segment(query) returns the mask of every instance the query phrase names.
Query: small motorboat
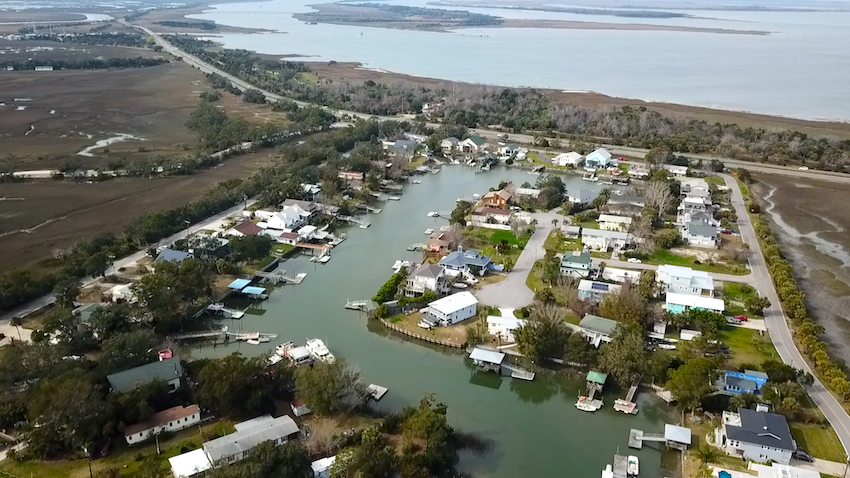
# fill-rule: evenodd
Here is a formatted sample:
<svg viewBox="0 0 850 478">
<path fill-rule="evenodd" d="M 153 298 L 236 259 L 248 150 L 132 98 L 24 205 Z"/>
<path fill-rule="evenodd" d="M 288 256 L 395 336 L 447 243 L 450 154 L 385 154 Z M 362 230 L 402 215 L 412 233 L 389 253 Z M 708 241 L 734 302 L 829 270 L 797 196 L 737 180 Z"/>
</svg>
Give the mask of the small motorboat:
<svg viewBox="0 0 850 478">
<path fill-rule="evenodd" d="M 426 235 L 430 235 L 435 231 L 431 228 L 429 228 L 424 231 L 425 236 Z"/>
<path fill-rule="evenodd" d="M 422 181 L 418 179 L 415 179 L 411 180 L 411 183 L 414 184 L 421 184 L 422 182 Z"/>
<path fill-rule="evenodd" d="M 456 282 L 452 284 L 452 288 L 453 287 L 457 289 L 464 289 L 468 288 L 468 285 L 464 283 L 458 282 Z"/>
<path fill-rule="evenodd" d="M 665 350 L 676 350 L 676 345 L 669 344 L 663 343 L 665 344 L 658 344 L 658 348 Z"/>
<path fill-rule="evenodd" d="M 637 456 L 629 455 L 627 463 L 627 474 L 630 476 L 638 476 L 639 472 L 639 461 Z"/>
<path fill-rule="evenodd" d="M 248 344 L 253 345 L 258 345 L 260 344 L 260 340 L 258 339 L 249 339 L 245 342 Z"/>
<path fill-rule="evenodd" d="M 601 478 L 614 478 L 614 475 L 611 464 L 607 464 L 606 467 L 602 472 Z"/>
</svg>

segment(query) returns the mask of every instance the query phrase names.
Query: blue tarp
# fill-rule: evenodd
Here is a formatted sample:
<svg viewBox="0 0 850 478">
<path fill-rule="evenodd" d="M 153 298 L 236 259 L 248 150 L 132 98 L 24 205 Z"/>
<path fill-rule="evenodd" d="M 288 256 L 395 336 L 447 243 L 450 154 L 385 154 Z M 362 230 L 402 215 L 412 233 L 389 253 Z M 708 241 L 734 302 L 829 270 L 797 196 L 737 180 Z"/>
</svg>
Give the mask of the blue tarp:
<svg viewBox="0 0 850 478">
<path fill-rule="evenodd" d="M 261 287 L 252 286 L 250 287 L 246 287 L 242 289 L 242 293 L 250 295 L 258 295 L 263 294 L 266 290 L 265 288 Z"/>
<path fill-rule="evenodd" d="M 230 289 L 241 290 L 247 286 L 251 283 L 251 279 L 236 279 L 228 285 L 229 290 Z"/>
</svg>

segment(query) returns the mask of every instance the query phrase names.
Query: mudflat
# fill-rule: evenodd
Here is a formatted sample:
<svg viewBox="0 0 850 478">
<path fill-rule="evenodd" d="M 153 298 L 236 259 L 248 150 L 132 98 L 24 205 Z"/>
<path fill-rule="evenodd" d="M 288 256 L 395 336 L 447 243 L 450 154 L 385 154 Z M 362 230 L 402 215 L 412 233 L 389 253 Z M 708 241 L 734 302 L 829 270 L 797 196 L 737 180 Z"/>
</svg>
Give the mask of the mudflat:
<svg viewBox="0 0 850 478">
<path fill-rule="evenodd" d="M 850 362 L 850 319 L 846 312 L 850 306 L 850 237 L 847 233 L 850 228 L 850 208 L 844 207 L 850 200 L 850 191 L 845 184 L 774 175 L 759 175 L 757 184 L 752 187 L 773 222 L 773 230 L 779 241 L 783 253 L 791 263 L 801 289 L 806 295 L 806 304 L 814 320 L 821 324 L 828 332 L 822 337 L 830 344 L 832 353 Z"/>
</svg>

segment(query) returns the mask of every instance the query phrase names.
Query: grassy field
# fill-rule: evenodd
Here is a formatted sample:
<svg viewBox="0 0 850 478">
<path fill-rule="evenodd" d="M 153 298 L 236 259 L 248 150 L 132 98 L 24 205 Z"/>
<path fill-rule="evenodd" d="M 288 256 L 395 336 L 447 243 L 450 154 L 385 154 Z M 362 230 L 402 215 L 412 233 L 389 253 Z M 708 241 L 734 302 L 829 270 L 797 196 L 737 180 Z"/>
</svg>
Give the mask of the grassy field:
<svg viewBox="0 0 850 478">
<path fill-rule="evenodd" d="M 427 158 L 421 155 L 416 155 L 406 166 L 405 164 L 405 169 L 409 170 L 413 170 L 422 165 L 427 161 Z"/>
<path fill-rule="evenodd" d="M 552 231 L 544 242 L 544 249 L 547 251 L 552 251 L 557 253 L 561 253 L 569 251 L 577 251 L 583 249 L 579 239 L 564 238 L 562 234 L 558 231 Z"/>
<path fill-rule="evenodd" d="M 447 327 L 435 327 L 431 329 L 423 329 L 417 325 L 423 316 L 420 312 L 416 312 L 409 315 L 397 314 L 386 319 L 391 323 L 410 332 L 424 337 L 428 337 L 435 340 L 451 342 L 457 344 L 462 344 L 466 343 L 466 329 L 477 324 L 481 319 L 475 318 L 469 319 L 457 324 Z"/>
<path fill-rule="evenodd" d="M 807 424 L 795 422 L 791 422 L 789 425 L 791 429 L 792 436 L 798 445 L 810 453 L 813 457 L 841 463 L 844 462 L 844 452 L 843 447 L 834 430 L 828 426 L 822 426 L 814 424 Z"/>
<path fill-rule="evenodd" d="M 731 349 L 733 355 L 730 361 L 733 366 L 738 366 L 742 364 L 758 364 L 769 359 L 781 360 L 772 343 L 766 331 L 763 336 L 756 330 L 737 327 L 726 327 L 718 333 L 718 338 Z"/>
<path fill-rule="evenodd" d="M 40 478 L 85 478 L 90 476 L 87 462 L 81 459 L 76 460 L 38 461 L 29 461 L 20 463 L 9 460 L 0 462 L 0 470 L 17 477 Z M 213 438 L 235 431 L 231 421 L 220 421 L 202 427 L 203 435 L 196 426 L 180 431 L 166 441 L 160 441 L 161 458 L 168 469 L 167 459 L 182 453 L 181 449 L 195 449 L 201 446 L 206 439 Z M 135 477 L 141 470 L 141 457 L 154 454 L 156 450 L 156 442 L 149 442 L 144 445 L 131 447 L 121 446 L 109 456 L 91 462 L 92 471 L 97 476 L 109 469 L 115 468 L 121 470 L 121 477 Z"/>
<path fill-rule="evenodd" d="M 523 233 L 519 236 L 515 236 L 511 231 L 495 230 L 484 228 L 475 228 L 464 231 L 465 237 L 473 242 L 473 246 L 481 250 L 483 254 L 490 256 L 495 263 L 503 264 L 507 261 L 513 263 L 515 263 L 531 236 L 531 233 Z M 496 247 L 504 240 L 511 246 L 505 250 L 500 250 Z"/>
<path fill-rule="evenodd" d="M 728 264 L 722 263 L 707 264 L 697 263 L 696 259 L 692 257 L 679 256 L 666 249 L 656 249 L 651 255 L 641 261 L 644 263 L 658 265 L 664 264 L 690 267 L 696 270 L 700 270 L 708 272 L 729 274 L 734 275 L 746 275 L 751 272 L 743 265 Z"/>
<path fill-rule="evenodd" d="M 272 254 L 282 254 L 286 253 L 295 248 L 295 246 L 288 244 L 283 244 L 279 243 L 272 246 L 271 251 Z"/>
<path fill-rule="evenodd" d="M 753 287 L 746 284 L 732 283 L 725 283 L 723 289 L 723 299 L 726 305 L 726 313 L 730 315 L 751 315 L 745 308 L 745 301 L 750 298 L 758 297 L 758 293 Z"/>
</svg>

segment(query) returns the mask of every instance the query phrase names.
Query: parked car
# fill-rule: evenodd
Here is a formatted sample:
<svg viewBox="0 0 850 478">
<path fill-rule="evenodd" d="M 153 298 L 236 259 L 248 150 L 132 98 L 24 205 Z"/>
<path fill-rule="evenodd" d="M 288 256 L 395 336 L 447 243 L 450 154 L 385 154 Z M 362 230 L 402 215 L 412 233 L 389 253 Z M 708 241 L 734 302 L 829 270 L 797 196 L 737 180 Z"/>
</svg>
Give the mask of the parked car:
<svg viewBox="0 0 850 478">
<path fill-rule="evenodd" d="M 792 455 L 793 458 L 799 460 L 809 462 L 813 462 L 814 458 L 808 453 L 803 449 L 798 447 L 796 451 Z"/>
<path fill-rule="evenodd" d="M 629 258 L 627 261 L 627 262 L 632 263 L 642 263 L 642 260 L 637 258 Z"/>
<path fill-rule="evenodd" d="M 807 171 L 810 169 L 806 166 L 800 166 L 798 169 L 802 171 Z"/>
<path fill-rule="evenodd" d="M 624 157 L 620 157 L 619 156 L 618 161 L 626 161 L 628 160 Z"/>
<path fill-rule="evenodd" d="M 731 317 L 727 317 L 726 319 L 726 323 L 730 325 L 739 325 L 742 323 L 739 319 Z"/>
<path fill-rule="evenodd" d="M 748 319 L 746 316 L 742 315 L 736 315 L 738 316 L 734 316 L 734 318 L 742 322 L 744 322 L 748 320 Z"/>
</svg>

